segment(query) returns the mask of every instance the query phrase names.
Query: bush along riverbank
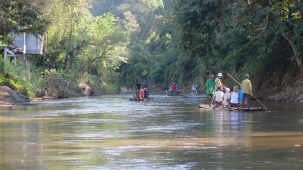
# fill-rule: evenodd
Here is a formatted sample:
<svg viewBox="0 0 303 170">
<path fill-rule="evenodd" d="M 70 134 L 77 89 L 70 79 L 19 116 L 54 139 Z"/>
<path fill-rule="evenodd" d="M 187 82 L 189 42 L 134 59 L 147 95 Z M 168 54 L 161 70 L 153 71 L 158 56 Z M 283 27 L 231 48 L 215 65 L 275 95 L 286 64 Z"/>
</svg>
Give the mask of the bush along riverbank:
<svg viewBox="0 0 303 170">
<path fill-rule="evenodd" d="M 31 101 L 37 101 L 49 99 L 61 99 L 75 97 L 88 96 L 92 96 L 106 94 L 115 94 L 119 92 L 119 87 L 115 84 L 111 84 L 101 85 L 88 81 L 89 82 L 79 83 L 72 79 L 70 74 L 63 74 L 53 71 L 48 74 L 39 74 L 32 72 L 30 77 L 20 77 L 16 75 L 8 74 L 4 75 L 0 75 L 0 105 L 5 105 L 26 104 Z"/>
</svg>

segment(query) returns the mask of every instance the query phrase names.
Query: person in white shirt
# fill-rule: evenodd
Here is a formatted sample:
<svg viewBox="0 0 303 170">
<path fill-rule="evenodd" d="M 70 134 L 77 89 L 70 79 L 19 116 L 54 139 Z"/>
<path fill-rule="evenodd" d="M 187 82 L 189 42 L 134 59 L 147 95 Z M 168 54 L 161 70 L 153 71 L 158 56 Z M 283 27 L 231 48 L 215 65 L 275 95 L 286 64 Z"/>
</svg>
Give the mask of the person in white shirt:
<svg viewBox="0 0 303 170">
<path fill-rule="evenodd" d="M 230 105 L 229 101 L 230 103 L 231 96 L 230 89 L 228 88 L 226 88 L 226 92 L 223 97 L 223 105 L 224 107 L 228 107 Z"/>
<path fill-rule="evenodd" d="M 234 86 L 233 88 L 233 92 L 231 94 L 231 100 L 230 101 L 231 107 L 238 107 L 239 105 L 239 97 L 238 86 Z"/>
<path fill-rule="evenodd" d="M 223 101 L 224 92 L 222 91 L 220 87 L 218 87 L 216 92 L 215 93 L 214 98 L 215 102 L 215 106 L 221 106 Z"/>
</svg>

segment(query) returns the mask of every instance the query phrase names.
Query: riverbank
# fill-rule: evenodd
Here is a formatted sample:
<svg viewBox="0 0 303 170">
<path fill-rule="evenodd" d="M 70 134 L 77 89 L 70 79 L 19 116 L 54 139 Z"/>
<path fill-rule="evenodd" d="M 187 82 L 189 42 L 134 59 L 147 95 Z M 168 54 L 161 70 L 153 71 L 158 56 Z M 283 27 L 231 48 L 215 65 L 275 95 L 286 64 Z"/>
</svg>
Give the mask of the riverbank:
<svg viewBox="0 0 303 170">
<path fill-rule="evenodd" d="M 293 75 L 289 73 L 282 76 L 280 75 L 273 76 L 272 78 L 268 79 L 262 84 L 260 89 L 258 90 L 258 94 L 261 96 L 266 96 L 262 98 L 264 99 L 263 100 L 271 101 L 286 102 L 292 102 L 303 103 L 303 73 L 297 75 Z"/>
<path fill-rule="evenodd" d="M 275 94 L 271 95 L 267 97 L 266 96 L 266 100 L 271 101 L 288 102 L 294 102 L 303 103 L 303 88 L 301 87 L 287 87 L 286 89 L 282 91 Z"/>
<path fill-rule="evenodd" d="M 290 102 L 303 103 L 303 75 L 295 77 L 296 81 L 290 80 L 289 75 L 285 75 L 279 83 L 278 81 L 274 82 L 275 78 L 269 79 L 260 86 L 262 87 L 255 90 L 255 95 L 262 100 L 270 101 L 285 102 Z M 8 87 L 4 86 L 0 86 L 0 107 L 13 106 L 20 104 L 28 103 L 29 101 L 25 96 L 21 96 L 17 91 L 15 91 Z M 45 91 L 43 91 L 36 94 L 36 97 L 31 99 L 31 101 L 42 101 L 52 99 L 57 99 L 55 96 Z M 160 88 L 154 85 L 149 89 L 153 92 L 157 92 L 158 95 L 163 93 Z M 82 95 L 87 96 L 92 94 L 86 90 L 88 88 L 78 88 L 82 90 Z M 121 93 L 131 93 L 132 91 L 126 88 L 121 88 Z M 183 86 L 183 93 L 190 92 L 190 87 Z M 13 97 L 7 92 L 9 91 L 13 96 Z M 200 93 L 203 94 L 203 92 Z"/>
</svg>

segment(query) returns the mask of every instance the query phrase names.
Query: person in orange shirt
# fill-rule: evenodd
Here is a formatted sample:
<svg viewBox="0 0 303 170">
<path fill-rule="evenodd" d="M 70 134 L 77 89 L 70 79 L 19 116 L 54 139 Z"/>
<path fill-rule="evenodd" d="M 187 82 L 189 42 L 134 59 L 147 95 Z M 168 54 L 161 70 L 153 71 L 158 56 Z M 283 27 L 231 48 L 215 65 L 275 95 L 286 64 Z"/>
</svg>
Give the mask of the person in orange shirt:
<svg viewBox="0 0 303 170">
<path fill-rule="evenodd" d="M 145 95 L 144 89 L 142 85 L 140 91 L 139 95 L 139 99 L 140 101 L 144 101 Z"/>
</svg>

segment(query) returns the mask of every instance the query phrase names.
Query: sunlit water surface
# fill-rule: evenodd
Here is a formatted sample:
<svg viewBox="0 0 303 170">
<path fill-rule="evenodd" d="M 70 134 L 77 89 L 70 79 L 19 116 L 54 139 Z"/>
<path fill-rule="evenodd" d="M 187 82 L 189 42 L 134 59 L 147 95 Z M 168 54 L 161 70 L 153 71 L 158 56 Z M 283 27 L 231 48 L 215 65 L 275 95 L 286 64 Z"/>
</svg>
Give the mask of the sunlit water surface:
<svg viewBox="0 0 303 170">
<path fill-rule="evenodd" d="M 0 169 L 53 169 L 57 170 L 76 169 L 214 169 L 218 170 L 229 169 L 279 169 L 284 170 L 303 169 L 303 106 L 298 104 L 283 104 L 279 103 L 270 105 L 271 111 L 267 112 L 254 112 L 248 113 L 205 110 L 197 108 L 198 103 L 204 100 L 204 97 L 187 96 L 179 97 L 155 96 L 148 102 L 131 102 L 128 95 L 115 95 L 90 98 L 79 98 L 63 100 L 41 102 L 31 106 L 24 106 L 0 108 Z"/>
</svg>

